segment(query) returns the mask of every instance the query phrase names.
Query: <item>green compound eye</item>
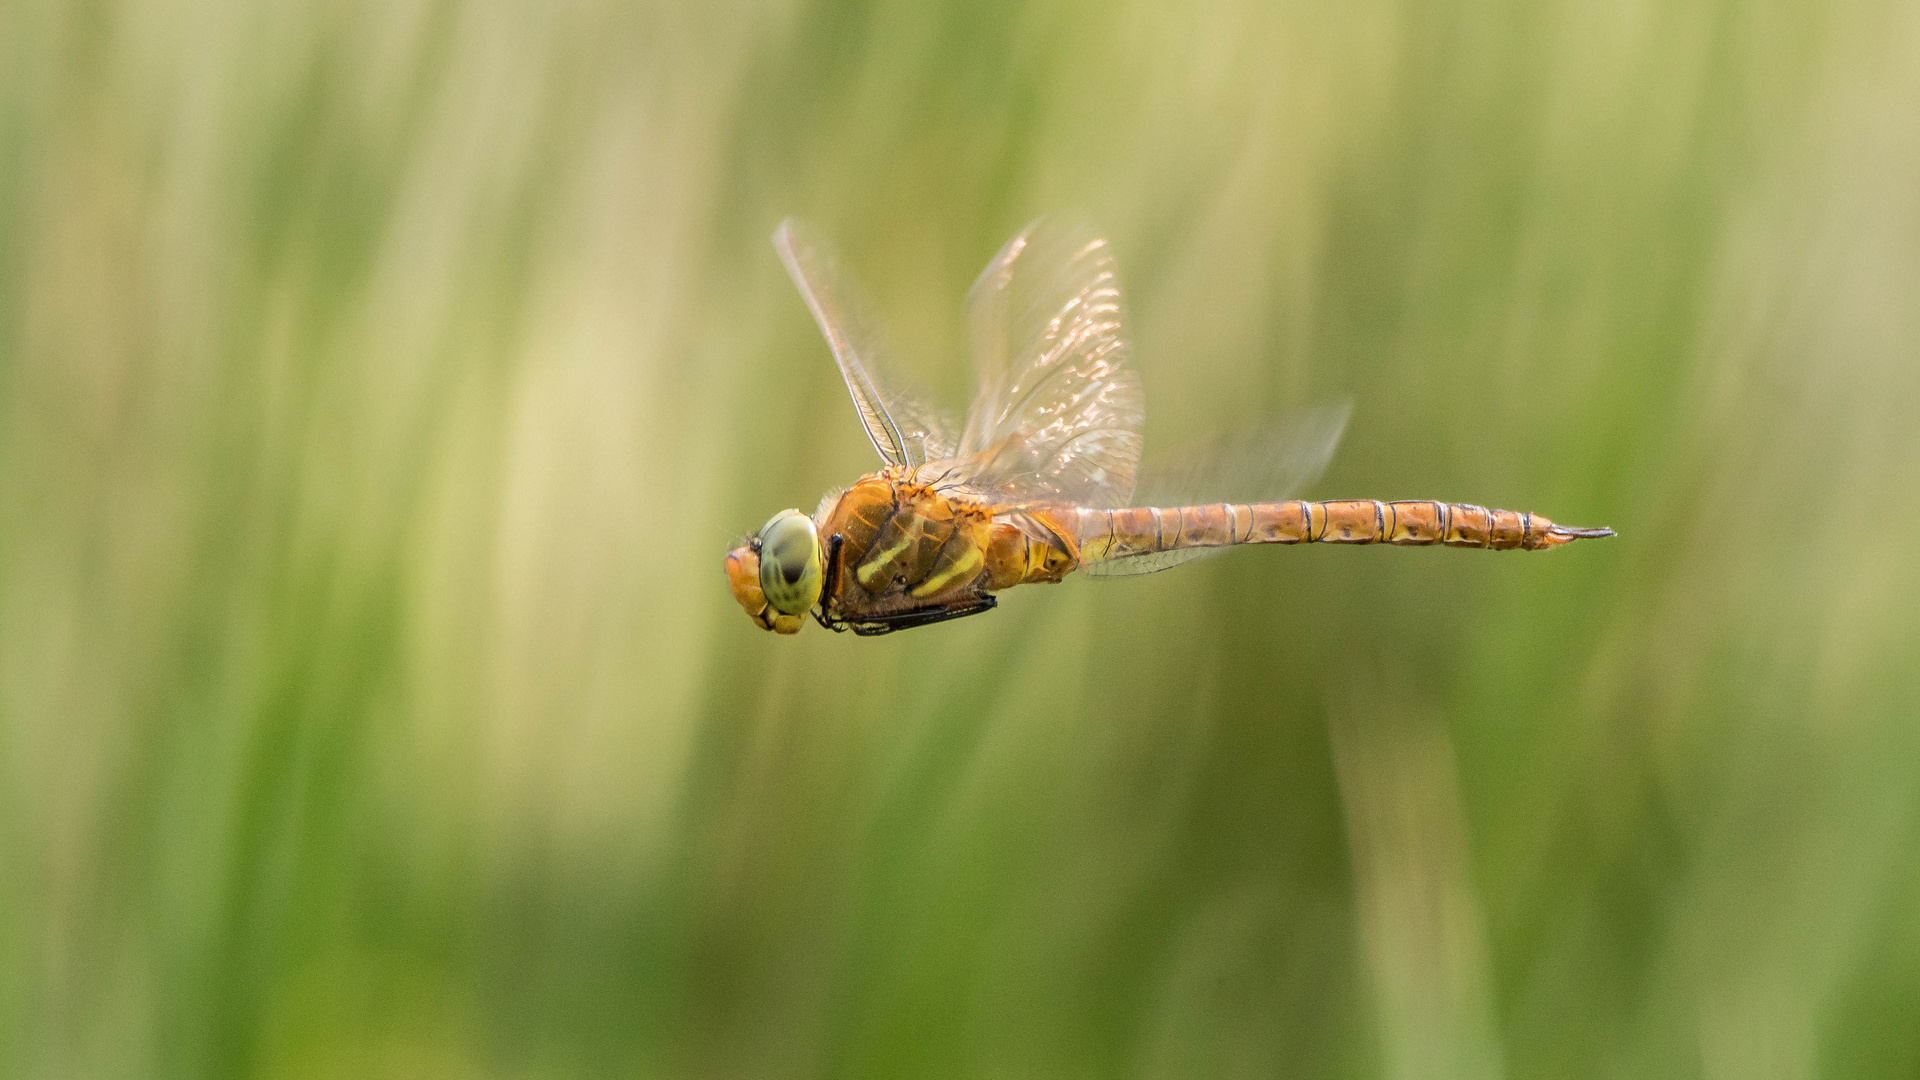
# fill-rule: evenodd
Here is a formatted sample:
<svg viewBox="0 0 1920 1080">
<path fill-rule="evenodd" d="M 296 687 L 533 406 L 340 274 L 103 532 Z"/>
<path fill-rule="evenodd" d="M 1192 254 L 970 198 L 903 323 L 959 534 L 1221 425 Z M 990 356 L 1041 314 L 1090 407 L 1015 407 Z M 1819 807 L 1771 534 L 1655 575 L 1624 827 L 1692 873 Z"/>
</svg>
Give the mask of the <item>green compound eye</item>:
<svg viewBox="0 0 1920 1080">
<path fill-rule="evenodd" d="M 795 508 L 777 513 L 760 531 L 760 582 L 769 605 L 784 615 L 802 615 L 818 601 L 822 585 L 823 570 L 816 529 L 812 520 Z"/>
</svg>

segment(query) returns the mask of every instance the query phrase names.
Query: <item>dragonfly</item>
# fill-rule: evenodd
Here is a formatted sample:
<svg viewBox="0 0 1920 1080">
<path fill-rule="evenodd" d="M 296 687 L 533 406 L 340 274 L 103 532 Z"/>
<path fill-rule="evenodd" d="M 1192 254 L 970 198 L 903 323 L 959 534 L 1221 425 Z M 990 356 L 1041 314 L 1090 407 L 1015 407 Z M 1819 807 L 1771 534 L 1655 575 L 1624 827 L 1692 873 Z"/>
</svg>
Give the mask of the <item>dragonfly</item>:
<svg viewBox="0 0 1920 1080">
<path fill-rule="evenodd" d="M 882 468 L 822 497 L 813 515 L 785 508 L 726 553 L 725 566 L 732 594 L 758 627 L 782 634 L 797 634 L 809 614 L 826 628 L 874 636 L 983 613 L 996 607 L 997 593 L 1017 585 L 1059 582 L 1072 572 L 1111 578 L 1159 571 L 1241 545 L 1328 543 L 1536 550 L 1613 535 L 1612 529 L 1565 527 L 1537 514 L 1431 500 L 1300 501 L 1291 497 L 1323 469 L 1345 427 L 1345 406 L 1321 407 L 1283 425 L 1231 437 L 1142 476 L 1144 391 L 1134 367 L 1110 243 L 1084 226 L 1041 219 L 1012 238 L 988 264 L 967 295 L 965 314 L 977 386 L 971 407 L 961 424 L 903 388 L 874 308 L 814 229 L 789 218 L 772 234 L 774 246 L 826 340 Z"/>
</svg>

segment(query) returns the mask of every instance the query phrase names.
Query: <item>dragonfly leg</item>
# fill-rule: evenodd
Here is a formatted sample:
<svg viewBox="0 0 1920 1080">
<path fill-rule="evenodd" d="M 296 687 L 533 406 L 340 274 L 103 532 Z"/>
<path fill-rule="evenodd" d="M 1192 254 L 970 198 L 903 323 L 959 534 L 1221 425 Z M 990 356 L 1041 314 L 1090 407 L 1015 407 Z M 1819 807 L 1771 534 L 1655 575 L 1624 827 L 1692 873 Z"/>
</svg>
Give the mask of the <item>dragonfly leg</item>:
<svg viewBox="0 0 1920 1080">
<path fill-rule="evenodd" d="M 875 636 L 978 614 L 997 608 L 997 597 L 987 595 L 974 602 L 958 607 L 942 605 L 863 619 L 849 624 L 856 634 L 862 636 Z"/>
<path fill-rule="evenodd" d="M 820 602 L 813 611 L 816 621 L 825 628 L 843 633 L 847 628 L 845 621 L 826 614 L 828 604 L 835 594 L 844 535 L 836 532 L 828 541 L 828 550 Z"/>
<path fill-rule="evenodd" d="M 937 605 L 858 620 L 851 620 L 831 614 L 828 605 L 834 596 L 842 561 L 843 534 L 836 533 L 828 540 L 826 565 L 823 573 L 822 600 L 812 612 L 817 622 L 825 628 L 838 632 L 851 629 L 859 636 L 875 636 L 964 617 L 991 610 L 997 606 L 997 597 L 989 595 L 959 606 Z"/>
</svg>

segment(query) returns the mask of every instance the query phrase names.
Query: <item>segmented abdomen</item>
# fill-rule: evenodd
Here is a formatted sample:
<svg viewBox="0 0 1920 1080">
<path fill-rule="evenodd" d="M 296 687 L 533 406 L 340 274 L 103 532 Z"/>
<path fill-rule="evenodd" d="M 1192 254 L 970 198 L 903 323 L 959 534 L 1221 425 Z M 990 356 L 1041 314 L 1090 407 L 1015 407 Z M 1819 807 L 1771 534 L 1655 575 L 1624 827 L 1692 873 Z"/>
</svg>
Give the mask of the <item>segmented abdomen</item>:
<svg viewBox="0 0 1920 1080">
<path fill-rule="evenodd" d="M 1433 501 L 1344 500 L 1325 502 L 1289 502 L 1077 511 L 1081 562 L 1102 562 L 1175 550 L 1263 543 L 1314 543 L 1434 545 L 1502 550 L 1539 550 L 1579 539 L 1614 535 L 1608 529 L 1569 529 L 1536 514 Z"/>
</svg>

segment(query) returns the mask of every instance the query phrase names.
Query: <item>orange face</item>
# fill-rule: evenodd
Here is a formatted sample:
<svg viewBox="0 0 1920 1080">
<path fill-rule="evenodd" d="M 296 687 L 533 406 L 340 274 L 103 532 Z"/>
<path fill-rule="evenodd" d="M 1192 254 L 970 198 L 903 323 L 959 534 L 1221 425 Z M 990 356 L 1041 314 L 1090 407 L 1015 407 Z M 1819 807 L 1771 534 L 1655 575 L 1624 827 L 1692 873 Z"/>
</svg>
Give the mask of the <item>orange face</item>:
<svg viewBox="0 0 1920 1080">
<path fill-rule="evenodd" d="M 784 614 L 772 608 L 767 600 L 760 582 L 760 561 L 757 540 L 732 549 L 726 557 L 726 570 L 732 594 L 758 626 L 782 634 L 793 634 L 798 632 L 804 621 L 804 616 Z"/>
</svg>

